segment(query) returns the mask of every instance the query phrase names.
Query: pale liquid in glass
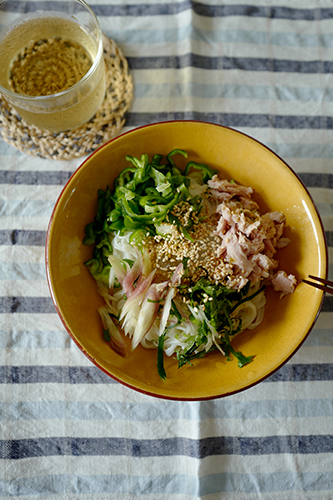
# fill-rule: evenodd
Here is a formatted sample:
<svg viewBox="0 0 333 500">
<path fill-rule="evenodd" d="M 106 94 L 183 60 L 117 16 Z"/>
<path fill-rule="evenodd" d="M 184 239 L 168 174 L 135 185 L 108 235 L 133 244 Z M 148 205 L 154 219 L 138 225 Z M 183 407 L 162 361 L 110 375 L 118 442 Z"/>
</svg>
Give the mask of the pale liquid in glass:
<svg viewBox="0 0 333 500">
<path fill-rule="evenodd" d="M 0 52 L 1 56 L 0 75 L 0 84 L 5 88 L 23 95 L 52 95 L 72 87 L 77 81 L 72 77 L 69 84 L 59 80 L 64 79 L 56 64 L 53 66 L 47 50 L 38 53 L 37 62 L 39 73 L 31 69 L 31 65 L 22 63 L 22 54 L 29 52 L 28 48 L 37 42 L 36 46 L 46 46 L 45 42 L 55 38 L 55 44 L 60 40 L 69 46 L 75 45 L 77 60 L 86 60 L 82 68 L 89 69 L 95 59 L 98 50 L 97 41 L 81 26 L 76 21 L 58 14 L 45 16 L 36 14 L 16 25 L 0 39 Z M 70 96 L 58 96 L 41 109 L 31 104 L 28 109 L 24 109 L 17 103 L 11 103 L 16 109 L 21 117 L 41 128 L 53 131 L 62 131 L 76 128 L 90 119 L 99 108 L 103 100 L 105 92 L 105 77 L 104 60 L 102 56 L 100 66 L 86 83 L 81 82 L 71 90 Z M 64 57 L 62 49 L 53 51 L 59 58 L 59 65 L 63 64 Z M 16 66 L 19 66 L 19 79 L 15 73 Z M 84 71 L 78 79 L 82 78 Z M 40 87 L 42 92 L 38 93 Z"/>
</svg>

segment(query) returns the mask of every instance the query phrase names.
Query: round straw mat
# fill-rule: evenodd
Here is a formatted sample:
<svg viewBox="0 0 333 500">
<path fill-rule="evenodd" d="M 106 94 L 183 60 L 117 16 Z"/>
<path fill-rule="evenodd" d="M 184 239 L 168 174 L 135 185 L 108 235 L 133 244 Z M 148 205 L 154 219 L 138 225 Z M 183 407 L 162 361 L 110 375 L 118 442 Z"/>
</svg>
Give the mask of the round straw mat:
<svg viewBox="0 0 333 500">
<path fill-rule="evenodd" d="M 96 149 L 119 133 L 125 122 L 125 115 L 131 103 L 133 95 L 133 84 L 127 61 L 115 41 L 103 35 L 103 42 L 106 73 L 106 94 L 101 107 L 91 120 L 83 125 L 71 131 L 56 133 L 40 129 L 22 119 L 0 93 L 0 134 L 5 141 L 24 153 L 43 158 L 59 160 L 68 160 L 92 153 Z"/>
</svg>

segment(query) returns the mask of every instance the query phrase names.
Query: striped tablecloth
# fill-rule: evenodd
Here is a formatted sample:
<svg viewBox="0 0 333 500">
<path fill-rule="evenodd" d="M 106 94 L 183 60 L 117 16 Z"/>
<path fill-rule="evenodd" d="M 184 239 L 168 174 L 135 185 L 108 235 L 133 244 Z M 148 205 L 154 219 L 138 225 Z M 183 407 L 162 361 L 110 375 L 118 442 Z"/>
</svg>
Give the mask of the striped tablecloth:
<svg viewBox="0 0 333 500">
<path fill-rule="evenodd" d="M 47 226 L 53 206 L 64 184 L 82 160 L 59 162 L 26 156 L 0 140 L 0 420 L 0 498 L 53 500 L 207 499 L 332 500 L 333 494 L 333 300 L 327 296 L 315 327 L 305 343 L 293 358 L 268 380 L 246 391 L 224 399 L 202 402 L 173 402 L 155 399 L 135 392 L 110 379 L 89 362 L 72 342 L 55 313 L 45 278 L 44 249 Z M 134 80 L 135 96 L 124 130 L 156 121 L 175 119 L 197 119 L 227 125 L 244 132 L 263 142 L 284 158 L 306 184 L 321 214 L 328 242 L 331 280 L 333 274 L 333 2 L 328 0 L 203 0 L 199 2 L 187 0 L 95 0 L 90 3 L 99 18 L 103 31 L 117 42 L 128 59 Z"/>
</svg>

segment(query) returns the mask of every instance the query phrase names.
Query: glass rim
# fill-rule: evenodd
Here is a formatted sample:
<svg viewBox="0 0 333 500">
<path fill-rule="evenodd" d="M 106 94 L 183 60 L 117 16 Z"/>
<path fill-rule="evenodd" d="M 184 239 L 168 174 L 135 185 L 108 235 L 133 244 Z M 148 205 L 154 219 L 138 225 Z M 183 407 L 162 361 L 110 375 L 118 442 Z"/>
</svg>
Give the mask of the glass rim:
<svg viewBox="0 0 333 500">
<path fill-rule="evenodd" d="M 88 11 L 92 16 L 95 22 L 99 34 L 98 47 L 97 53 L 94 61 L 92 65 L 88 71 L 80 80 L 70 87 L 62 91 L 53 94 L 41 96 L 31 96 L 27 94 L 20 94 L 9 89 L 5 88 L 0 84 L 0 93 L 14 100 L 18 100 L 27 103 L 32 101 L 35 103 L 42 103 L 56 98 L 65 96 L 75 90 L 89 79 L 90 77 L 95 71 L 100 62 L 100 60 L 103 56 L 103 43 L 102 36 L 103 34 L 97 17 L 90 6 L 83 0 L 71 0 L 73 1 L 82 4 Z M 9 0 L 0 0 L 0 6 L 4 3 Z"/>
</svg>

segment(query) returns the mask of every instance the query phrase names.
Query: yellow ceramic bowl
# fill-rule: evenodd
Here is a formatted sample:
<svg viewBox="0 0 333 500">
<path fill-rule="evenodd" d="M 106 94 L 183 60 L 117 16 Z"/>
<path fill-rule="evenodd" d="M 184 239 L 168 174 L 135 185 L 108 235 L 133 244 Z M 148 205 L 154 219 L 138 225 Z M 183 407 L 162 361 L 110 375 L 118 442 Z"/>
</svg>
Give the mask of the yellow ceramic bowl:
<svg viewBox="0 0 333 500">
<path fill-rule="evenodd" d="M 185 366 L 178 370 L 175 359 L 165 358 L 167 380 L 161 381 L 157 373 L 156 351 L 139 347 L 124 358 L 114 353 L 104 342 L 100 320 L 97 309 L 103 302 L 96 290 L 96 283 L 83 263 L 92 256 L 92 247 L 82 245 L 85 225 L 95 218 L 97 203 L 97 189 L 111 187 L 116 176 L 127 166 L 126 155 L 139 157 L 145 152 L 151 157 L 155 153 L 166 154 L 177 147 L 189 153 L 188 159 L 177 156 L 177 164 L 184 167 L 188 160 L 203 162 L 220 171 L 222 176 L 254 188 L 262 211 L 282 211 L 286 216 L 287 227 L 285 233 L 291 240 L 289 246 L 279 252 L 280 268 L 294 274 L 300 280 L 310 274 L 322 277 L 327 276 L 327 250 L 321 221 L 307 190 L 286 163 L 259 142 L 237 131 L 213 124 L 189 121 L 177 121 L 150 125 L 133 130 L 114 139 L 92 154 L 74 173 L 63 190 L 55 206 L 48 230 L 46 252 L 47 273 L 51 294 L 60 318 L 71 337 L 84 354 L 103 371 L 118 381 L 132 388 L 153 396 L 181 400 L 197 400 L 221 397 L 246 389 L 269 376 L 286 362 L 301 345 L 313 326 L 321 307 L 323 293 L 302 283 L 298 285 L 295 293 L 280 300 L 278 293 L 267 290 L 268 301 L 263 322 L 257 329 L 243 332 L 234 342 L 234 347 L 248 355 L 254 355 L 254 361 L 240 369 L 235 359 L 228 361 L 217 351 L 195 361 L 193 366 Z"/>
</svg>

